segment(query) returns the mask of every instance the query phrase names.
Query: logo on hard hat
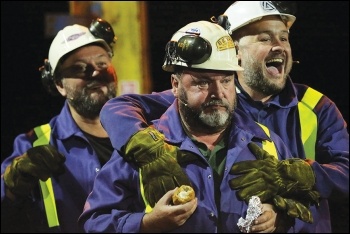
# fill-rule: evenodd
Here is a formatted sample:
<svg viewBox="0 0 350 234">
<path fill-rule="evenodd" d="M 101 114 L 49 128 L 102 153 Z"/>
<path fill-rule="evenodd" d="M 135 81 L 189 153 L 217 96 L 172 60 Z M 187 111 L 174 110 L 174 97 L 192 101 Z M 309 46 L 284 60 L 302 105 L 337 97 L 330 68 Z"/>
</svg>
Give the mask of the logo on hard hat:
<svg viewBox="0 0 350 234">
<path fill-rule="evenodd" d="M 75 40 L 86 33 L 87 32 L 80 32 L 82 33 L 74 34 L 72 35 L 67 38 L 67 41 L 70 41 Z"/>
<path fill-rule="evenodd" d="M 260 3 L 263 10 L 268 12 L 271 11 L 275 11 L 276 9 L 276 7 L 270 2 L 272 1 L 261 1 L 261 3 Z"/>
<path fill-rule="evenodd" d="M 186 33 L 194 34 L 198 35 L 202 34 L 201 33 L 199 28 L 191 28 L 187 30 Z"/>
<path fill-rule="evenodd" d="M 231 37 L 229 36 L 224 36 L 217 40 L 216 44 L 218 51 L 226 50 L 227 49 L 234 48 L 234 43 Z"/>
</svg>

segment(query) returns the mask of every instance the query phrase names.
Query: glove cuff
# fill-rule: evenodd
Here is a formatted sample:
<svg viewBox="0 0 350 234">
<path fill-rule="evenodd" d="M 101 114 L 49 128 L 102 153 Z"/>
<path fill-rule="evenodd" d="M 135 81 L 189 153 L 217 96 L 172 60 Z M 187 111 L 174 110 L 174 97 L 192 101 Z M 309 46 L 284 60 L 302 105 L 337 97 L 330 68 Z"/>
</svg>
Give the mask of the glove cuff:
<svg viewBox="0 0 350 234">
<path fill-rule="evenodd" d="M 155 148 L 163 148 L 165 139 L 164 135 L 152 126 L 151 126 L 139 131 L 132 136 L 129 140 L 125 148 L 125 154 L 123 157 L 128 161 L 132 161 L 136 162 L 138 157 L 138 155 L 142 155 L 149 154 L 151 158 L 153 156 L 152 151 L 153 152 Z"/>
</svg>

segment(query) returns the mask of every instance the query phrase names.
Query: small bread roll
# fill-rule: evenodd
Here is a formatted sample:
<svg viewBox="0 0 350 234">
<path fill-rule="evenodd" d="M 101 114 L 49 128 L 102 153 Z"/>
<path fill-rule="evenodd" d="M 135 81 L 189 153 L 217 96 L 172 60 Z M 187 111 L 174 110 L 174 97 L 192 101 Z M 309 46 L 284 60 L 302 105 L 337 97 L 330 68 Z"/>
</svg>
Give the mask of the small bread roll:
<svg viewBox="0 0 350 234">
<path fill-rule="evenodd" d="M 186 185 L 182 185 L 182 186 L 178 188 L 175 192 L 172 197 L 173 204 L 175 205 L 184 204 L 194 199 L 195 197 L 195 192 L 191 186 Z"/>
</svg>

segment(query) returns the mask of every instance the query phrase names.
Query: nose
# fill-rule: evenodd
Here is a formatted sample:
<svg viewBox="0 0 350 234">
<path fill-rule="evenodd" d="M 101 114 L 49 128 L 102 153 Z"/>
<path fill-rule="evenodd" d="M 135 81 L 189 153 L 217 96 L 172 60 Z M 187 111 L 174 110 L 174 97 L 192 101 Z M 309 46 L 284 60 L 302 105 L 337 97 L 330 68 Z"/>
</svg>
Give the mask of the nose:
<svg viewBox="0 0 350 234">
<path fill-rule="evenodd" d="M 278 52 L 283 53 L 285 51 L 285 47 L 283 45 L 280 40 L 275 40 L 274 46 L 273 44 L 271 50 L 273 52 Z"/>
<path fill-rule="evenodd" d="M 271 49 L 272 52 L 278 52 L 282 53 L 286 50 L 285 49 L 283 46 L 277 45 L 275 47 L 274 45 Z"/>
<path fill-rule="evenodd" d="M 209 95 L 212 98 L 222 99 L 224 97 L 224 93 L 225 87 L 223 87 L 222 82 L 221 84 L 220 80 L 216 80 L 216 81 L 212 83 Z"/>
<path fill-rule="evenodd" d="M 94 77 L 99 75 L 100 73 L 100 71 L 96 70 L 94 70 L 91 76 Z"/>
<path fill-rule="evenodd" d="M 90 65 L 86 68 L 85 73 L 85 79 L 91 79 L 95 78 L 101 74 L 101 69 L 94 67 L 96 66 Z"/>
<path fill-rule="evenodd" d="M 97 65 L 95 61 L 92 61 L 91 64 L 91 68 L 92 72 L 90 73 L 91 75 L 91 77 L 95 77 L 99 75 L 99 73 L 100 75 L 102 71 L 106 69 L 105 68 L 98 65 L 98 63 Z"/>
</svg>

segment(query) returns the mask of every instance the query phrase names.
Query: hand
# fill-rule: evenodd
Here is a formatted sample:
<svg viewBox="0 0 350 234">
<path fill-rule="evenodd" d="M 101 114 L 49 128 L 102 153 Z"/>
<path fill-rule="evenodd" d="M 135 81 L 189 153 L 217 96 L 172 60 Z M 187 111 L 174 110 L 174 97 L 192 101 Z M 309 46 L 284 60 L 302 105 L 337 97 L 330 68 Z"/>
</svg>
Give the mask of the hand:
<svg viewBox="0 0 350 234">
<path fill-rule="evenodd" d="M 144 188 L 144 196 L 152 208 L 155 204 L 166 192 L 182 185 L 191 185 L 190 181 L 185 173 L 178 163 L 194 160 L 198 157 L 189 152 L 180 152 L 176 146 L 167 144 L 164 140 L 166 138 L 162 134 L 152 127 L 149 127 L 140 131 L 133 135 L 126 146 L 124 158 L 129 161 L 133 161 L 140 169 L 140 176 L 142 176 L 142 184 Z"/>
<path fill-rule="evenodd" d="M 140 232 L 146 232 L 159 233 L 168 232 L 172 231 L 185 223 L 190 217 L 194 212 L 197 207 L 197 198 L 194 199 L 184 204 L 178 205 L 172 205 L 172 196 L 175 192 L 176 188 L 169 191 L 159 200 L 150 213 L 145 214 L 142 221 Z"/>
<path fill-rule="evenodd" d="M 271 204 L 263 203 L 262 206 L 262 214 L 254 220 L 251 227 L 249 232 L 254 233 L 271 233 L 275 231 L 276 229 L 276 225 L 275 227 L 276 222 L 277 214 L 274 210 L 272 205 Z"/>
<path fill-rule="evenodd" d="M 287 233 L 288 231 L 295 223 L 294 217 L 288 216 L 284 209 L 283 211 L 282 211 L 275 208 L 277 207 L 267 203 L 263 203 L 262 206 L 262 214 L 254 220 L 250 229 L 251 234 L 252 233 Z"/>
<path fill-rule="evenodd" d="M 273 199 L 274 204 L 276 207 L 278 209 L 286 212 L 287 215 L 293 218 L 297 218 L 305 222 L 312 223 L 313 223 L 313 219 L 312 214 L 308 207 L 303 204 L 303 203 L 293 199 L 288 198 L 284 198 L 278 195 L 276 195 Z"/>
<path fill-rule="evenodd" d="M 13 161 L 6 169 L 4 173 L 4 181 L 9 190 L 14 194 L 20 196 L 25 196 L 29 194 L 39 180 L 45 181 L 54 174 L 59 174 L 64 172 L 64 168 L 63 165 L 65 161 L 65 156 L 59 153 L 53 146 L 49 145 L 43 145 L 41 146 L 37 146 L 30 149 L 25 153 L 23 155 L 16 158 Z"/>
<path fill-rule="evenodd" d="M 259 196 L 262 202 L 272 199 L 275 195 L 279 195 L 286 197 L 300 198 L 311 203 L 319 203 L 319 193 L 312 189 L 315 183 L 315 175 L 310 165 L 306 161 L 299 158 L 295 158 L 283 160 L 280 161 L 258 146 L 254 143 L 250 143 L 248 147 L 257 158 L 257 160 L 247 161 L 235 163 L 231 168 L 230 173 L 240 175 L 229 182 L 231 188 L 239 190 L 238 195 L 242 200 L 249 201 L 250 196 Z"/>
</svg>

